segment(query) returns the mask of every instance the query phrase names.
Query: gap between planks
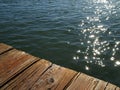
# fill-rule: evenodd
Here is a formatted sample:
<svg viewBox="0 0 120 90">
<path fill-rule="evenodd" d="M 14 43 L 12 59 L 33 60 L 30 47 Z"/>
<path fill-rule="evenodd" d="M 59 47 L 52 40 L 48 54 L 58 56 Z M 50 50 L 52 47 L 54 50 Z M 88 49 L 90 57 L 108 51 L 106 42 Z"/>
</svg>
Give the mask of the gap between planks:
<svg viewBox="0 0 120 90">
<path fill-rule="evenodd" d="M 2 50 L 1 48 L 0 51 L 2 54 L 0 56 L 0 74 L 1 72 L 0 77 L 0 87 L 1 87 L 10 80 L 16 76 L 20 73 L 25 69 L 38 60 L 39 60 L 39 58 L 32 56 L 24 52 L 19 50 L 19 51 L 15 49 L 9 49 L 9 50 L 7 49 L 12 47 L 4 44 L 0 44 L 0 49 L 2 46 Z"/>
<path fill-rule="evenodd" d="M 101 80 L 95 78 L 82 73 L 79 73 L 75 71 L 59 66 L 51 63 L 51 62 L 42 59 L 36 58 L 39 59 L 31 63 L 24 64 L 22 65 L 27 65 L 27 67 L 20 68 L 16 73 L 12 73 L 15 74 L 9 78 L 8 79 L 8 80 L 3 82 L 1 87 L 0 90 L 6 90 L 13 89 L 18 90 L 18 88 L 22 90 L 24 89 L 25 90 L 31 89 L 32 90 L 66 90 L 120 90 L 120 88 L 114 85 Z M 12 48 L 12 47 L 2 43 L 0 43 L 0 56 L 4 55 L 12 51 L 17 50 Z M 18 52 L 23 52 L 23 51 L 18 50 L 20 51 Z M 39 64 L 36 66 L 34 65 Z M 38 66 L 40 65 L 41 67 Z M 26 54 L 28 53 L 26 53 L 24 52 Z M 32 56 L 31 54 L 30 56 Z"/>
<path fill-rule="evenodd" d="M 13 49 L 13 47 L 2 43 L 0 43 L 0 55 L 3 54 L 8 51 Z"/>
</svg>

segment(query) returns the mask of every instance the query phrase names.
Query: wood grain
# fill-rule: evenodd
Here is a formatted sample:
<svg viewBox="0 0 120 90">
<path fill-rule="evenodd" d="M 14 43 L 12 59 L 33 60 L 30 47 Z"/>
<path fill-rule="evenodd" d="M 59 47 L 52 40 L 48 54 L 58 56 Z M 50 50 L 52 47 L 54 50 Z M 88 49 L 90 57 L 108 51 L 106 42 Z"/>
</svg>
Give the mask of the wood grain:
<svg viewBox="0 0 120 90">
<path fill-rule="evenodd" d="M 21 51 L 19 51 L 15 49 L 14 49 L 12 50 L 11 50 L 1 55 L 0 56 L 0 86 L 1 86 L 17 74 L 19 73 L 30 65 L 38 60 L 37 58 L 26 53 Z"/>
<path fill-rule="evenodd" d="M 106 86 L 107 86 L 107 82 L 100 80 L 99 81 L 99 82 L 95 88 L 95 90 L 105 90 Z"/>
<path fill-rule="evenodd" d="M 75 77 L 71 83 L 67 88 L 66 90 L 93 90 L 95 86 L 96 86 L 99 81 L 99 80 L 95 78 L 82 73 L 80 74 L 79 74 Z"/>
<path fill-rule="evenodd" d="M 120 90 L 120 88 L 114 85 L 109 83 L 93 77 L 80 72 L 79 73 L 70 69 L 68 69 L 52 63 L 46 60 L 38 58 L 19 50 L 13 49 L 14 48 L 10 46 L 2 43 L 0 43 L 0 90 Z"/>
<path fill-rule="evenodd" d="M 105 90 L 115 90 L 117 87 L 115 85 L 108 83 L 108 85 L 107 85 Z"/>
<path fill-rule="evenodd" d="M 5 52 L 11 49 L 12 49 L 12 47 L 8 45 L 1 43 L 0 44 L 0 55 Z"/>
<path fill-rule="evenodd" d="M 72 78 L 73 78 L 76 73 L 77 72 L 64 68 L 57 65 L 53 64 L 52 67 L 47 70 L 38 80 L 31 89 L 34 90 L 63 90 L 63 89 L 67 84 L 68 83 L 69 83 Z"/>
<path fill-rule="evenodd" d="M 6 89 L 5 90 L 15 89 L 13 90 L 18 90 L 19 87 L 19 90 L 29 90 L 32 86 L 38 79 L 45 71 L 47 69 L 51 66 L 51 62 L 49 62 L 45 60 L 41 59 L 43 60 L 38 61 L 23 72 L 19 75 L 4 86 L 0 89 L 2 90 Z"/>
<path fill-rule="evenodd" d="M 116 89 L 114 90 L 120 90 L 120 87 L 116 87 Z"/>
</svg>

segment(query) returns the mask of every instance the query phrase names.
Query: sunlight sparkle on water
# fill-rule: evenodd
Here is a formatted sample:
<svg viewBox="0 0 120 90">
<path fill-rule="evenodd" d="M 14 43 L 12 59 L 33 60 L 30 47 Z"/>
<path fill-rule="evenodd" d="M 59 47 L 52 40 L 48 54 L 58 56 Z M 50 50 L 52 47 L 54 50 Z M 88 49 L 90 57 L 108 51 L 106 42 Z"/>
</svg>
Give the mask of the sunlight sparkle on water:
<svg viewBox="0 0 120 90">
<path fill-rule="evenodd" d="M 92 42 L 91 41 L 87 41 L 88 44 Z"/>
<path fill-rule="evenodd" d="M 97 49 L 93 51 L 95 52 L 95 53 L 99 55 L 100 55 L 100 51 L 97 50 Z"/>
<path fill-rule="evenodd" d="M 86 56 L 83 58 L 88 59 L 88 57 Z"/>
<path fill-rule="evenodd" d="M 70 28 L 69 30 L 68 28 L 68 32 L 71 32 Z"/>
<path fill-rule="evenodd" d="M 106 20 L 109 20 L 109 16 L 108 17 L 107 15 Z"/>
<path fill-rule="evenodd" d="M 118 51 L 119 49 L 120 41 L 116 41 L 116 38 L 114 38 L 114 31 L 110 30 L 109 28 L 110 28 L 107 24 L 103 23 L 104 21 L 109 22 L 107 21 L 111 20 L 111 15 L 116 15 L 116 11 L 114 11 L 115 5 L 111 2 L 113 1 L 107 0 L 92 0 L 90 3 L 92 2 L 93 5 L 95 5 L 95 7 L 90 6 L 88 9 L 87 5 L 85 9 L 84 7 L 84 10 L 88 10 L 89 13 L 89 10 L 92 14 L 92 15 L 90 14 L 84 17 L 78 24 L 78 28 L 80 28 L 80 33 L 78 33 L 80 40 L 80 49 L 78 48 L 77 52 L 76 50 L 76 55 L 79 55 L 72 58 L 75 60 L 77 60 L 77 61 L 82 59 L 83 60 L 87 62 L 85 63 L 90 63 L 100 65 L 98 66 L 104 67 L 106 66 L 106 62 L 102 62 L 106 60 L 106 59 L 113 63 L 115 62 L 115 65 L 119 65 L 120 63 L 120 62 L 116 61 L 116 62 L 114 61 L 118 58 L 116 56 L 119 51 Z M 89 67 L 87 66 L 84 67 L 86 68 L 84 69 L 89 70 Z M 93 7 L 94 11 L 90 11 Z M 81 57 L 80 59 L 77 57 Z M 111 40 L 112 38 L 114 39 L 112 40 Z"/>
<path fill-rule="evenodd" d="M 85 69 L 87 70 L 91 69 L 87 66 L 85 66 Z"/>
<path fill-rule="evenodd" d="M 120 44 L 120 41 L 117 41 L 116 43 L 117 45 Z"/>
<path fill-rule="evenodd" d="M 113 57 L 111 57 L 110 60 L 113 61 L 116 59 Z"/>
<path fill-rule="evenodd" d="M 120 66 L 120 61 L 116 61 L 115 64 L 116 66 Z"/>
<path fill-rule="evenodd" d="M 94 38 L 96 36 L 94 35 L 90 35 L 89 38 Z"/>
<path fill-rule="evenodd" d="M 94 3 L 108 3 L 108 1 L 106 0 L 93 0 Z"/>
<path fill-rule="evenodd" d="M 91 22 L 93 22 L 96 21 L 94 22 L 100 21 L 99 17 L 87 17 L 85 18 Z"/>
<path fill-rule="evenodd" d="M 78 60 L 79 58 L 79 56 L 75 56 L 74 55 L 73 60 Z"/>
<path fill-rule="evenodd" d="M 77 49 L 77 53 L 80 53 L 82 51 L 78 50 Z"/>
<path fill-rule="evenodd" d="M 99 28 L 103 28 L 103 25 L 98 25 L 97 27 Z"/>
</svg>

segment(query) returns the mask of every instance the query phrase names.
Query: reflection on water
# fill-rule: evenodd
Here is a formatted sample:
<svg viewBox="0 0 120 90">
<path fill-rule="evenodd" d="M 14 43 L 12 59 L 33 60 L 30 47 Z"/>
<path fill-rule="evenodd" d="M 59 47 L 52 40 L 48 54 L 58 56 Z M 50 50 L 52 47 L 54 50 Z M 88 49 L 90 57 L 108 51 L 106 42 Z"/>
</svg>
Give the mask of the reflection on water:
<svg viewBox="0 0 120 90">
<path fill-rule="evenodd" d="M 0 41 L 7 44 L 14 46 L 14 47 L 32 54 L 33 55 L 50 60 L 54 63 L 82 72 L 83 72 L 96 77 L 113 83 L 120 86 L 120 80 L 119 75 L 120 77 L 120 43 L 120 0 L 0 0 Z"/>
<path fill-rule="evenodd" d="M 120 62 L 116 56 L 117 52 L 118 53 L 120 45 L 120 41 L 114 36 L 114 31 L 109 30 L 109 26 L 107 26 L 104 22 L 109 20 L 113 14 L 114 15 L 117 16 L 117 14 L 115 10 L 115 5 L 111 2 L 107 0 L 89 0 L 91 1 L 87 3 L 91 3 L 91 5 L 89 7 L 87 6 L 83 8 L 83 11 L 88 12 L 92 12 L 92 15 L 87 15 L 85 19 L 81 20 L 80 24 L 78 24 L 78 28 L 80 28 L 80 33 L 79 33 L 81 37 L 80 36 L 80 41 L 81 45 L 83 45 L 87 46 L 85 50 L 81 51 L 82 50 L 77 50 L 76 53 L 77 53 L 76 56 L 73 56 L 73 60 L 77 61 L 80 60 L 81 56 L 83 56 L 83 60 L 87 62 L 88 63 L 92 63 L 102 66 L 100 67 L 105 67 L 107 65 L 106 60 L 112 60 L 108 62 L 113 62 L 115 67 L 120 66 Z M 87 66 L 85 66 L 85 69 L 87 70 L 91 69 Z M 113 39 L 111 43 L 111 40 L 111 36 L 113 36 Z M 106 57 L 106 54 L 109 53 L 109 56 Z M 92 9 L 93 11 L 91 11 Z M 107 37 L 107 41 L 106 39 Z M 84 55 L 81 55 L 82 54 Z"/>
</svg>

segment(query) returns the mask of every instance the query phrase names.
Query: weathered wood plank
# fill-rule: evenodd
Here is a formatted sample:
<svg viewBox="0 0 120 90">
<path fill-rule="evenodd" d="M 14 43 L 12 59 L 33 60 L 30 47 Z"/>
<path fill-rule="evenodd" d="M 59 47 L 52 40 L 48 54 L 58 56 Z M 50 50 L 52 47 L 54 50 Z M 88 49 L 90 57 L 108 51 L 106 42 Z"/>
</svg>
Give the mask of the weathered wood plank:
<svg viewBox="0 0 120 90">
<path fill-rule="evenodd" d="M 54 64 L 55 65 L 51 65 L 53 66 L 47 70 L 38 80 L 31 89 L 32 90 L 63 90 L 63 89 L 70 81 L 70 80 L 78 73 L 69 69 L 64 68 Z"/>
<path fill-rule="evenodd" d="M 117 86 L 115 90 L 120 90 L 119 86 L 118 88 Z"/>
<path fill-rule="evenodd" d="M 75 71 L 59 66 L 51 63 L 51 62 L 41 59 L 41 60 L 38 58 L 30 55 L 22 51 L 21 51 L 14 49 L 10 46 L 0 43 L 0 90 L 22 90 L 30 90 L 28 89 L 37 90 L 120 90 L 120 88 L 114 85 L 101 80 L 95 78 L 82 73 L 78 73 Z"/>
<path fill-rule="evenodd" d="M 65 73 L 60 73 L 63 74 L 62 79 L 61 77 L 61 81 L 59 81 L 59 83 L 55 89 L 56 90 L 63 90 L 63 89 L 74 77 L 74 76 L 78 73 L 72 70 L 68 69 L 67 69 L 63 67 L 62 66 L 62 70 L 63 68 Z"/>
<path fill-rule="evenodd" d="M 107 85 L 105 90 L 115 90 L 117 87 L 115 85 L 108 83 L 108 85 Z"/>
<path fill-rule="evenodd" d="M 107 86 L 107 82 L 100 80 L 98 84 L 97 85 L 94 90 L 105 90 L 106 86 Z"/>
<path fill-rule="evenodd" d="M 0 87 L 5 83 L 8 81 L 17 74 L 19 73 L 30 65 L 38 60 L 39 59 L 26 53 L 21 51 L 19 51 L 15 49 L 14 49 L 12 50 L 11 50 L 1 55 L 0 56 Z"/>
<path fill-rule="evenodd" d="M 29 90 L 38 79 L 41 75 L 41 73 L 42 75 L 44 71 L 45 73 L 45 70 L 51 66 L 51 62 L 49 62 L 45 60 L 41 59 L 43 60 L 38 61 L 28 68 L 23 72 L 19 75 L 4 86 L 0 89 L 3 90 L 13 90 L 11 89 L 18 90 L 18 89 L 21 90 Z"/>
<path fill-rule="evenodd" d="M 94 88 L 97 84 L 99 80 L 95 78 L 82 73 L 80 74 L 79 74 L 75 77 L 71 83 L 66 89 L 67 90 L 93 90 Z"/>
<path fill-rule="evenodd" d="M 11 49 L 12 49 L 12 47 L 2 43 L 0 43 L 0 55 L 5 52 Z"/>
</svg>

